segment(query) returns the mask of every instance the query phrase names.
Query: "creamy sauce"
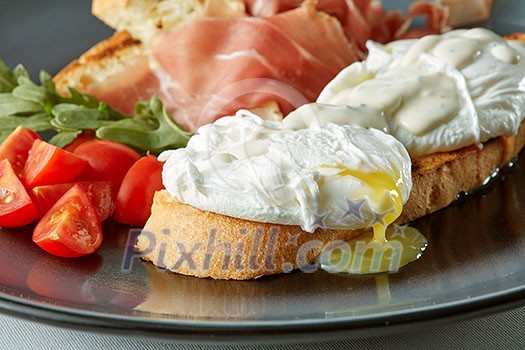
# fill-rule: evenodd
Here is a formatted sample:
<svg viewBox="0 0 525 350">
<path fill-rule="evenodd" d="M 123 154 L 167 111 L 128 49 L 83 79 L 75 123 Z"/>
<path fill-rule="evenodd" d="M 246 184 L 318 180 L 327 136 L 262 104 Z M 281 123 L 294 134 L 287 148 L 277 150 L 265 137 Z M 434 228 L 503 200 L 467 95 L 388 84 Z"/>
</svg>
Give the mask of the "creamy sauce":
<svg viewBox="0 0 525 350">
<path fill-rule="evenodd" d="M 498 45 L 491 48 L 491 52 L 493 56 L 503 62 L 510 64 L 517 64 L 519 60 L 519 56 L 516 52 L 516 51 L 509 47 L 504 45 Z"/>
<path fill-rule="evenodd" d="M 461 69 L 465 66 L 470 64 L 480 56 L 483 50 L 489 43 L 494 42 L 491 48 L 491 52 L 494 57 L 507 64 L 517 64 L 519 56 L 515 49 L 506 43 L 495 43 L 502 39 L 492 32 L 485 29 L 478 28 L 463 32 L 462 36 L 451 37 L 432 35 L 422 38 L 414 44 L 406 54 L 403 64 L 405 66 L 416 64 L 419 58 L 423 54 L 428 53 L 457 69 Z"/>
<path fill-rule="evenodd" d="M 394 74 L 367 81 L 353 89 L 349 96 L 349 104 L 358 102 L 380 114 L 384 113 L 394 119 L 400 127 L 415 135 L 421 135 L 450 120 L 458 111 L 460 107 L 455 82 L 452 78 L 440 73 L 425 73 L 413 68 L 401 68 Z"/>
<path fill-rule="evenodd" d="M 365 105 L 358 106 L 340 105 L 332 105 L 316 103 L 310 103 L 300 107 L 288 115 L 282 122 L 282 128 L 290 130 L 295 130 L 309 128 L 318 128 L 329 123 L 358 125 L 364 127 L 377 129 L 388 133 L 388 125 L 384 119 L 377 116 L 377 111 Z"/>
<path fill-rule="evenodd" d="M 471 63 L 480 54 L 480 50 L 486 45 L 485 41 L 474 39 L 458 37 L 460 38 L 453 38 L 445 40 L 440 40 L 439 43 L 430 51 L 434 56 L 442 60 L 455 68 L 461 68 Z"/>
<path fill-rule="evenodd" d="M 370 111 L 368 115 L 383 115 L 395 121 L 397 125 L 413 135 L 423 135 L 452 119 L 460 110 L 459 97 L 455 80 L 442 72 L 429 69 L 427 60 L 421 58 L 426 54 L 430 54 L 434 57 L 457 69 L 464 67 L 474 61 L 484 47 L 496 36 L 489 31 L 481 30 L 456 37 L 448 37 L 436 35 L 427 36 L 417 41 L 413 44 L 399 63 L 394 65 L 380 76 L 375 77 L 358 85 L 347 94 L 346 103 L 353 107 L 366 106 Z M 517 54 L 512 48 L 502 45 L 498 45 L 493 48 L 494 56 L 505 62 L 513 61 Z M 351 118 L 352 123 L 357 118 Z"/>
<path fill-rule="evenodd" d="M 430 35 L 417 40 L 401 40 L 384 45 L 368 42 L 369 55 L 366 61 L 355 63 L 345 69 L 324 88 L 316 102 L 323 104 L 346 106 L 367 116 L 362 120 L 353 116 L 346 118 L 332 118 L 331 122 L 353 124 L 371 127 L 366 118 L 371 119 L 384 130 L 390 133 L 403 143 L 413 158 L 433 153 L 450 151 L 474 144 L 479 144 L 497 136 L 515 134 L 525 115 L 525 62 L 521 58 L 525 53 L 525 45 L 517 42 L 505 42 L 501 37 L 487 29 L 477 28 L 468 30 L 456 30 L 440 35 Z"/>
</svg>

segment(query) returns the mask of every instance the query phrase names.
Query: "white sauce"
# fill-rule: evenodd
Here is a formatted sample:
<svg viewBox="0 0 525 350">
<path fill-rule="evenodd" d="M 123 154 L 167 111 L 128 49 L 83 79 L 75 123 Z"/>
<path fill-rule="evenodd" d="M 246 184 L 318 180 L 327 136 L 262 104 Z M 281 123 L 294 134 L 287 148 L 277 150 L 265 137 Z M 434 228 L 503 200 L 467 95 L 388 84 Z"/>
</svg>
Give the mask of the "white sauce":
<svg viewBox="0 0 525 350">
<path fill-rule="evenodd" d="M 354 116 L 331 118 L 327 113 L 318 115 L 319 125 L 326 118 L 331 122 L 355 124 L 372 127 L 369 119 L 382 130 L 386 129 L 405 145 L 413 157 L 443 151 L 449 151 L 469 145 L 483 142 L 495 136 L 516 134 L 525 114 L 525 61 L 521 58 L 525 53 L 525 45 L 513 42 L 509 45 L 503 39 L 487 29 L 476 28 L 471 30 L 457 30 L 441 35 L 431 35 L 418 40 L 406 40 L 394 42 L 384 46 L 371 42 L 367 44 L 370 52 L 367 61 L 355 63 L 341 72 L 321 93 L 318 102 L 323 104 L 344 105 L 363 114 L 361 119 Z"/>
</svg>

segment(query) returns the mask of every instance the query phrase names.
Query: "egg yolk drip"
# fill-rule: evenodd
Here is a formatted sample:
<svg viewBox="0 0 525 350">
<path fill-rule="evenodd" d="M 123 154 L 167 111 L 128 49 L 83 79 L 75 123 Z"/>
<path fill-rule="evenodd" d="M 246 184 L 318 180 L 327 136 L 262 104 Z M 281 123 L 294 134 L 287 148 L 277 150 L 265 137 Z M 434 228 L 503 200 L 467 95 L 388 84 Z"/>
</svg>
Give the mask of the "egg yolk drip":
<svg viewBox="0 0 525 350">
<path fill-rule="evenodd" d="M 371 226 L 372 230 L 358 237 L 324 251 L 318 258 L 318 262 L 322 269 L 331 272 L 343 272 L 353 274 L 364 274 L 386 272 L 393 272 L 420 257 L 428 244 L 426 238 L 416 229 L 412 227 L 392 225 L 401 214 L 403 209 L 403 203 L 399 185 L 399 180 L 386 173 L 367 173 L 352 169 L 344 168 L 338 176 L 352 176 L 365 184 L 362 192 L 356 195 L 361 198 L 367 198 L 373 218 L 365 227 Z"/>
</svg>

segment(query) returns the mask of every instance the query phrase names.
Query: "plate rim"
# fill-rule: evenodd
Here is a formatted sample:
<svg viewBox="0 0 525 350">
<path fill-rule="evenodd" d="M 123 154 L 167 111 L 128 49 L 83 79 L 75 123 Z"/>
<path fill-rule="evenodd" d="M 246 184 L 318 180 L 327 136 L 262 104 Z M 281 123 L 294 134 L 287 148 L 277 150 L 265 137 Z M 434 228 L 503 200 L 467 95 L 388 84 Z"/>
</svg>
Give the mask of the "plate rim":
<svg viewBox="0 0 525 350">
<path fill-rule="evenodd" d="M 58 327 L 117 335 L 136 336 L 180 342 L 233 344 L 238 343 L 296 343 L 300 334 L 300 341 L 324 341 L 344 338 L 352 339 L 401 333 L 492 314 L 525 305 L 525 284 L 475 297 L 396 311 L 379 313 L 361 318 L 350 316 L 327 319 L 321 319 L 274 321 L 213 321 L 174 319 L 165 319 L 163 323 L 156 319 L 107 314 L 67 308 L 43 303 L 39 303 L 0 292 L 0 312 L 16 317 Z"/>
</svg>

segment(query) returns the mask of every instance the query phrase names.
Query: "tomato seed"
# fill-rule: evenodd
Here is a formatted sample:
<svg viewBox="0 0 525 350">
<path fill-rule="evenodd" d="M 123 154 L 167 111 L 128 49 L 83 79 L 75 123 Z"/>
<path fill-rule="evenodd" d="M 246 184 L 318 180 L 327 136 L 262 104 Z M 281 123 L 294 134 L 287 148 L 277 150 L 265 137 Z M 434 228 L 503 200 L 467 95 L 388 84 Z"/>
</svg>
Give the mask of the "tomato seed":
<svg viewBox="0 0 525 350">
<path fill-rule="evenodd" d="M 15 198 L 15 193 L 12 191 L 6 188 L 0 188 L 0 204 L 8 204 L 12 202 Z"/>
</svg>

